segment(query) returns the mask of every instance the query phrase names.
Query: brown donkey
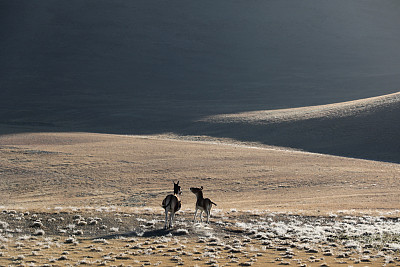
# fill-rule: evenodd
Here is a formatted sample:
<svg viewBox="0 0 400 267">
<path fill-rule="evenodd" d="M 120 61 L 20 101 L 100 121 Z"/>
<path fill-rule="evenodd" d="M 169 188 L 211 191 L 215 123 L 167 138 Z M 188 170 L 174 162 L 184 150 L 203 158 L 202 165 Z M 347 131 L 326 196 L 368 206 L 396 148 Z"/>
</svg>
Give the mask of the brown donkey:
<svg viewBox="0 0 400 267">
<path fill-rule="evenodd" d="M 202 215 L 203 211 L 205 211 L 207 218 L 207 223 L 209 223 L 210 212 L 211 210 L 212 205 L 218 206 L 217 205 L 217 204 L 213 202 L 208 198 L 205 198 L 204 199 L 202 189 L 203 191 L 203 186 L 200 187 L 202 188 L 190 188 L 191 192 L 195 194 L 197 198 L 196 204 L 195 208 L 194 221 L 196 221 L 197 210 L 200 209 L 200 220 L 202 223 Z"/>
<path fill-rule="evenodd" d="M 170 194 L 166 196 L 162 203 L 162 206 L 165 210 L 165 224 L 164 229 L 167 229 L 167 223 L 169 228 L 173 227 L 174 214 L 181 209 L 181 202 L 179 198 L 179 196 L 182 192 L 181 193 L 181 188 L 179 185 L 179 180 L 175 185 L 175 181 L 174 183 L 174 194 Z M 168 223 L 168 213 L 170 213 L 169 224 Z"/>
</svg>

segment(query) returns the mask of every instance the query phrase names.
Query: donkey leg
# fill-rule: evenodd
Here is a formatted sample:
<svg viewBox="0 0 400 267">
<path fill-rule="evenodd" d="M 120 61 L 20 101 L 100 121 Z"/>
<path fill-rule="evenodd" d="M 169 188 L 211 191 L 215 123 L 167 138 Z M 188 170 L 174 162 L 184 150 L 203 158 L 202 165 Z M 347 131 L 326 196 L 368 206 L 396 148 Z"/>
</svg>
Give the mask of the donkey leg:
<svg viewBox="0 0 400 267">
<path fill-rule="evenodd" d="M 195 224 L 196 221 L 196 217 L 198 209 L 196 207 L 194 215 L 194 219 L 193 220 Z"/>
<path fill-rule="evenodd" d="M 207 219 L 206 223 L 209 224 L 210 210 L 207 210 L 206 213 Z"/>
<path fill-rule="evenodd" d="M 172 228 L 173 226 L 174 214 L 173 210 L 170 214 L 170 219 L 169 228 Z"/>
<path fill-rule="evenodd" d="M 165 209 L 165 222 L 164 229 L 167 229 L 168 217 L 168 211 L 169 210 Z"/>
<path fill-rule="evenodd" d="M 200 210 L 200 222 L 204 221 L 203 220 L 203 210 Z"/>
</svg>

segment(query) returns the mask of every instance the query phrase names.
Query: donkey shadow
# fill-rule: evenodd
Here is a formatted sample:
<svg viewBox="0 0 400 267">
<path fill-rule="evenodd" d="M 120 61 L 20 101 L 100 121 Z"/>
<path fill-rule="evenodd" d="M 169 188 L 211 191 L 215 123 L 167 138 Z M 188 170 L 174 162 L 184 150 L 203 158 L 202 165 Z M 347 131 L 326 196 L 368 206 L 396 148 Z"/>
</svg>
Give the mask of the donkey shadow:
<svg viewBox="0 0 400 267">
<path fill-rule="evenodd" d="M 156 237 L 166 236 L 170 234 L 171 234 L 175 236 L 182 235 L 182 234 L 178 232 L 174 232 L 174 230 L 172 229 L 157 229 L 153 230 L 146 231 L 139 233 L 135 231 L 127 233 L 119 233 L 102 236 L 94 238 L 92 239 L 114 239 L 120 237 L 127 237 L 125 238 L 134 237 L 149 237 L 147 238 Z"/>
</svg>

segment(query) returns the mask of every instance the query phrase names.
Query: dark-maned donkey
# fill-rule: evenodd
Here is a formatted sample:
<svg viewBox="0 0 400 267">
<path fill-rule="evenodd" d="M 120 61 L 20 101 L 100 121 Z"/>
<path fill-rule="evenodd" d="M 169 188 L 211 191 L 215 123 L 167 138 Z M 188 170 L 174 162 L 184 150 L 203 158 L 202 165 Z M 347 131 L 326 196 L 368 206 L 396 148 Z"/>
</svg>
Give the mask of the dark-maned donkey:
<svg viewBox="0 0 400 267">
<path fill-rule="evenodd" d="M 196 204 L 195 208 L 194 221 L 196 221 L 196 217 L 198 209 L 200 209 L 200 220 L 202 223 L 202 214 L 204 210 L 206 213 L 207 219 L 207 223 L 209 223 L 210 212 L 211 210 L 212 205 L 218 206 L 208 198 L 205 198 L 204 199 L 202 189 L 203 191 L 203 186 L 200 187 L 202 188 L 190 188 L 191 192 L 195 194 L 197 198 Z"/>
<path fill-rule="evenodd" d="M 175 185 L 175 181 L 174 183 L 174 194 L 170 194 L 166 196 L 162 203 L 162 206 L 165 210 L 165 224 L 164 229 L 167 229 L 168 219 L 168 213 L 170 213 L 169 223 L 168 228 L 174 227 L 173 226 L 174 214 L 181 209 L 181 202 L 179 198 L 179 196 L 182 192 L 181 193 L 181 188 L 179 185 L 179 180 Z"/>
</svg>

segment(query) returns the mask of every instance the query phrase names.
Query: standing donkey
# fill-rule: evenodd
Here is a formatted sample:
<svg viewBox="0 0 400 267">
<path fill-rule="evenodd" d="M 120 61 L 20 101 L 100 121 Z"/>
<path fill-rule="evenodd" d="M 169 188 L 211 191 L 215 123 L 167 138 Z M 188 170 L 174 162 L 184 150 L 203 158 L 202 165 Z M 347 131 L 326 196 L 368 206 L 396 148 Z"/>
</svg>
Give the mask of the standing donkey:
<svg viewBox="0 0 400 267">
<path fill-rule="evenodd" d="M 170 228 L 173 226 L 174 214 L 181 209 L 181 202 L 179 196 L 182 192 L 181 193 L 181 188 L 179 185 L 179 180 L 175 185 L 175 181 L 174 183 L 174 194 L 170 194 L 166 196 L 162 203 L 162 206 L 165 210 L 165 224 L 164 229 L 167 229 L 168 219 L 168 213 L 170 213 L 169 223 L 168 228 Z"/>
<path fill-rule="evenodd" d="M 203 191 L 203 186 L 200 187 L 202 188 L 190 188 L 191 192 L 195 194 L 197 198 L 195 209 L 194 220 L 195 222 L 198 209 L 200 209 L 200 220 L 202 223 L 202 215 L 203 211 L 205 211 L 207 218 L 207 223 L 209 223 L 210 212 L 211 210 L 212 205 L 218 206 L 208 198 L 205 198 L 204 199 L 202 189 Z"/>
</svg>

